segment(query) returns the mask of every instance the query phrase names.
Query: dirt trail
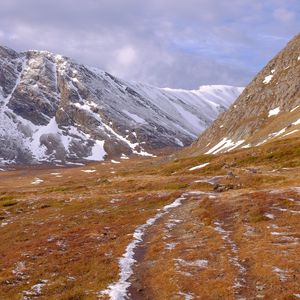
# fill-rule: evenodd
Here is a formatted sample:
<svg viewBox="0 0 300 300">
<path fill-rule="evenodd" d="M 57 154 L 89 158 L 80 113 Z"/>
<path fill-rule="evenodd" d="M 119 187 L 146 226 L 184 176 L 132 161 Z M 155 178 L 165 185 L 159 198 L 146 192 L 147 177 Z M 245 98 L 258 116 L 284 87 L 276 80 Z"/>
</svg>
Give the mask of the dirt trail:
<svg viewBox="0 0 300 300">
<path fill-rule="evenodd" d="M 136 262 L 133 275 L 130 279 L 131 285 L 128 290 L 128 294 L 130 295 L 130 299 L 138 300 L 147 299 L 155 299 L 154 287 L 147 285 L 147 277 L 152 264 L 156 264 L 157 260 L 162 259 L 168 259 L 169 251 L 173 249 L 176 245 L 175 241 L 168 243 L 168 240 L 175 239 L 174 232 L 174 227 L 179 225 L 187 216 L 188 212 L 194 208 L 198 202 L 190 200 L 194 197 L 190 195 L 183 205 L 162 218 L 153 226 L 148 230 L 143 242 L 137 249 L 134 256 Z M 153 257 L 149 260 L 148 254 L 153 246 L 154 241 L 155 246 L 164 249 L 160 252 L 156 253 L 159 257 Z M 172 231 L 172 236 L 170 235 Z"/>
<path fill-rule="evenodd" d="M 246 283 L 246 269 L 239 260 L 237 245 L 230 239 L 230 234 L 223 229 L 219 223 L 206 227 L 194 214 L 203 200 L 207 198 L 211 201 L 218 201 L 216 195 L 209 193 L 189 195 L 183 205 L 162 218 L 152 227 L 148 230 L 143 242 L 138 248 L 135 254 L 136 263 L 134 269 L 134 274 L 130 279 L 132 284 L 129 288 L 130 299 L 221 299 L 222 295 L 215 298 L 210 295 L 208 285 L 212 287 L 216 284 L 225 291 L 223 296 L 229 298 L 241 297 Z"/>
<path fill-rule="evenodd" d="M 136 250 L 134 257 L 136 261 L 130 279 L 131 284 L 128 290 L 130 299 L 230 299 L 238 300 L 247 299 L 296 299 L 300 298 L 299 271 L 299 262 L 296 258 L 299 250 L 299 209 L 298 205 L 299 197 L 297 193 L 288 191 L 269 192 L 248 195 L 244 200 L 239 194 L 216 194 L 208 193 L 189 195 L 182 205 L 164 216 L 147 230 L 142 242 Z M 255 208 L 255 214 L 259 211 L 260 215 L 258 220 L 248 218 L 257 218 L 251 210 L 253 201 L 258 201 L 253 205 L 262 205 L 260 209 Z M 285 199 L 289 199 L 288 205 L 293 205 L 293 209 L 282 209 L 282 203 L 286 203 Z M 290 214 L 293 219 L 287 220 L 286 214 Z M 288 228 L 282 224 L 289 224 Z M 206 214 L 211 219 L 206 219 Z"/>
</svg>

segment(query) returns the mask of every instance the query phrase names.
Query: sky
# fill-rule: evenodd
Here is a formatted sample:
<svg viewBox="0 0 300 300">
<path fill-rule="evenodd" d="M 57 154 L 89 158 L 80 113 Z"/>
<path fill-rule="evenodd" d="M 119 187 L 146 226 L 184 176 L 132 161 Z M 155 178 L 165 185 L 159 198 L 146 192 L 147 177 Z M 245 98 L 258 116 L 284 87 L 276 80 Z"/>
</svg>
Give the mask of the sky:
<svg viewBox="0 0 300 300">
<path fill-rule="evenodd" d="M 300 27 L 300 0 L 133 0 L 0 0 L 0 44 L 21 51 L 32 49 L 45 50 L 71 57 L 80 63 L 100 68 L 124 79 L 143 82 L 162 87 L 194 89 L 201 85 L 214 84 L 223 84 L 239 86 L 245 86 L 262 67 L 298 32 Z"/>
</svg>

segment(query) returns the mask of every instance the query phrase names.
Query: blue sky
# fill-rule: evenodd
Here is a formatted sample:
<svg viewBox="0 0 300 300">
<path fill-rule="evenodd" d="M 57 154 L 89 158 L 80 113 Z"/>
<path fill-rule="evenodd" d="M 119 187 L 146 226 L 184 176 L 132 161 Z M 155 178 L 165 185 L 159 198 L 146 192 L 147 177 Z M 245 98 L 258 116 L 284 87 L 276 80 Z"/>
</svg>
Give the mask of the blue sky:
<svg viewBox="0 0 300 300">
<path fill-rule="evenodd" d="M 246 85 L 261 68 L 300 30 L 300 0 L 230 0 L 91 0 L 0 0 L 0 44 L 22 51 L 29 49 L 41 49 L 70 56 L 82 63 L 98 67 L 125 79 L 146 82 L 159 86 L 192 89 L 204 84 L 227 84 L 241 86 Z"/>
</svg>

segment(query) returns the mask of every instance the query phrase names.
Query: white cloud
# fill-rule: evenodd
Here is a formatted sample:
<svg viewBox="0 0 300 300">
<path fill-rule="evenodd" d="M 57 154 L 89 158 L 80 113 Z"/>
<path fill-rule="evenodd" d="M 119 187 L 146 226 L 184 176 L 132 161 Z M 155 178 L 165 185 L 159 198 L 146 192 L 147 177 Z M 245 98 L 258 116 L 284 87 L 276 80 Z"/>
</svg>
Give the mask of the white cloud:
<svg viewBox="0 0 300 300">
<path fill-rule="evenodd" d="M 297 11 L 297 0 L 271 0 L 262 2 L 261 0 L 231 0 L 230 5 L 225 0 L 107 0 L 99 1 L 93 0 L 77 1 L 75 6 L 72 0 L 54 0 L 48 1 L 26 0 L 0 0 L 0 45 L 5 45 L 20 51 L 31 49 L 47 50 L 69 56 L 82 63 L 100 68 L 124 79 L 147 82 L 154 85 L 184 88 L 196 88 L 201 84 L 222 84 L 245 85 L 252 77 L 300 28 L 300 18 Z"/>
</svg>

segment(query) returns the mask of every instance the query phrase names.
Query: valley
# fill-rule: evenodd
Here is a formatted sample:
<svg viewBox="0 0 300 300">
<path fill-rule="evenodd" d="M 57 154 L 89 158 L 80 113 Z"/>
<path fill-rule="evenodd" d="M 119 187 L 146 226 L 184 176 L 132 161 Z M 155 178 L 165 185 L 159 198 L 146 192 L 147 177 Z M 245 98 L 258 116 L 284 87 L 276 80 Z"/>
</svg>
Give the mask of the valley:
<svg viewBox="0 0 300 300">
<path fill-rule="evenodd" d="M 0 299 L 120 299 L 130 292 L 130 299 L 264 299 L 298 299 L 300 291 L 299 255 L 300 173 L 300 137 L 286 137 L 258 147 L 233 151 L 218 155 L 199 155 L 186 157 L 179 153 L 169 156 L 90 163 L 84 166 L 58 168 L 46 166 L 31 168 L 19 167 L 14 170 L 0 172 L 0 232 L 1 236 Z"/>
<path fill-rule="evenodd" d="M 0 48 L 0 300 L 88 300 L 105 299 L 162 300 L 169 299 L 192 300 L 300 299 L 300 90 L 299 83 L 300 61 L 300 34 L 297 34 L 254 78 L 245 88 L 222 85 L 203 85 L 193 90 L 162 88 L 136 82 L 123 80 L 107 72 L 80 64 L 65 56 L 37 50 L 18 52 L 6 47 Z"/>
</svg>

